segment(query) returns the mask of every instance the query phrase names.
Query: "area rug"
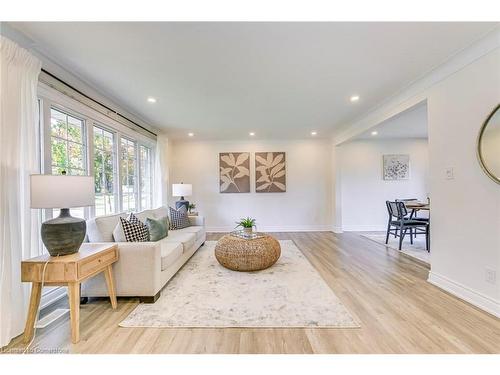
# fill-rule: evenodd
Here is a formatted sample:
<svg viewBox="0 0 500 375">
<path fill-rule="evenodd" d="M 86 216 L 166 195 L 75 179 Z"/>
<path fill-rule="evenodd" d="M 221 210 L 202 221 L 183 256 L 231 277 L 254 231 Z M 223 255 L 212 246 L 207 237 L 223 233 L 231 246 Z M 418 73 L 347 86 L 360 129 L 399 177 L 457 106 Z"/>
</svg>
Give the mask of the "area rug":
<svg viewBox="0 0 500 375">
<path fill-rule="evenodd" d="M 402 248 L 401 252 L 413 258 L 415 258 L 425 263 L 430 264 L 430 253 L 426 249 L 425 240 L 425 236 L 417 236 L 417 238 L 413 240 L 413 244 L 411 244 L 409 239 L 409 235 L 406 235 L 403 241 Z M 361 235 L 380 244 L 391 248 L 399 251 L 399 238 L 394 238 L 394 236 L 390 236 L 389 240 L 387 245 L 385 244 L 386 234 L 379 233 L 375 234 L 363 234 Z"/>
<path fill-rule="evenodd" d="M 226 269 L 217 262 L 214 255 L 216 241 L 207 241 L 166 286 L 162 291 L 160 298 L 153 304 L 140 304 L 125 320 L 120 323 L 120 327 L 189 327 L 193 328 L 230 327 L 298 327 L 355 328 L 359 325 L 318 273 L 292 241 L 280 241 L 282 253 L 277 263 L 268 269 L 254 272 L 239 272 Z"/>
</svg>

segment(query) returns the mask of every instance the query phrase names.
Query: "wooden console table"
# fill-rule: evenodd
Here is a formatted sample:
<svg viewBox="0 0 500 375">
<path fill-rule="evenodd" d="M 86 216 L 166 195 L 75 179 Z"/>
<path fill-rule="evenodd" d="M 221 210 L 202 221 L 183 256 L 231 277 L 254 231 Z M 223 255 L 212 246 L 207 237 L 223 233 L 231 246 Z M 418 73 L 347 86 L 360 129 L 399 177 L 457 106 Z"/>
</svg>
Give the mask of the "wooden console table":
<svg viewBox="0 0 500 375">
<path fill-rule="evenodd" d="M 116 244 L 99 244 L 83 243 L 78 253 L 57 257 L 52 257 L 48 254 L 22 261 L 21 270 L 21 278 L 23 282 L 32 282 L 32 288 L 24 335 L 24 340 L 27 344 L 33 338 L 35 322 L 40 302 L 42 290 L 42 275 L 45 264 L 48 260 L 45 272 L 44 281 L 44 286 L 67 286 L 69 297 L 72 343 L 77 343 L 79 339 L 80 284 L 85 280 L 98 274 L 104 272 L 112 307 L 116 309 L 117 303 L 112 271 L 112 264 L 118 260 L 118 249 Z"/>
</svg>

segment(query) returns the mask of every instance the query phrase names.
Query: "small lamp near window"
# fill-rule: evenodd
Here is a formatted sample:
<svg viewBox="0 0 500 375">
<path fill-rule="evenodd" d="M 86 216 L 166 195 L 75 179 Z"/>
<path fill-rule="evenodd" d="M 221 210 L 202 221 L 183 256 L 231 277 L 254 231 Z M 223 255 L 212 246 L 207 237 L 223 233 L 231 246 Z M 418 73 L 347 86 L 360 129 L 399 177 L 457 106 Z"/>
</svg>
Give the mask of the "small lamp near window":
<svg viewBox="0 0 500 375">
<path fill-rule="evenodd" d="M 184 205 L 186 209 L 186 211 L 189 211 L 189 201 L 185 200 L 184 196 L 191 196 L 192 194 L 192 185 L 190 184 L 185 184 L 181 182 L 180 184 L 173 184 L 172 187 L 172 195 L 175 197 L 180 197 L 180 198 L 175 204 L 177 209 Z"/>
<path fill-rule="evenodd" d="M 41 232 L 42 240 L 48 251 L 51 256 L 69 255 L 78 252 L 86 233 L 86 223 L 84 219 L 72 217 L 70 214 L 70 207 L 94 206 L 95 202 L 94 177 L 88 176 L 46 175 L 31 175 L 30 183 L 31 193 L 31 208 L 45 209 L 46 208 L 60 208 L 60 215 L 56 218 L 46 221 L 42 223 Z"/>
</svg>

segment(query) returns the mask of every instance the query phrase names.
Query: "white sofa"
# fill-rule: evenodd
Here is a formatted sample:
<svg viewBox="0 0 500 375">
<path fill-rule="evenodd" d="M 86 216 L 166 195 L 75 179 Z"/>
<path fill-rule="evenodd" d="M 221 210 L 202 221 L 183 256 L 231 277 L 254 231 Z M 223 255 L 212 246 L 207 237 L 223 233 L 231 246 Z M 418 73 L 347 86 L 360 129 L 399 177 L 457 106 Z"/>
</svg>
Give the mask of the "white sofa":
<svg viewBox="0 0 500 375">
<path fill-rule="evenodd" d="M 142 302 L 151 303 L 155 302 L 164 286 L 198 249 L 204 244 L 206 237 L 204 218 L 200 216 L 189 217 L 192 226 L 178 230 L 169 230 L 166 238 L 156 242 L 117 242 L 119 253 L 119 259 L 113 266 L 114 279 L 117 296 L 140 297 Z M 114 242 L 113 231 L 118 223 L 120 217 L 126 217 L 127 213 L 98 217 L 87 221 L 87 241 L 93 243 Z M 108 295 L 105 279 L 102 274 L 83 282 L 81 290 L 81 297 L 103 297 Z M 141 211 L 135 215 L 144 222 L 147 217 L 154 218 L 160 218 L 168 215 L 168 207 L 161 207 L 157 209 Z"/>
</svg>

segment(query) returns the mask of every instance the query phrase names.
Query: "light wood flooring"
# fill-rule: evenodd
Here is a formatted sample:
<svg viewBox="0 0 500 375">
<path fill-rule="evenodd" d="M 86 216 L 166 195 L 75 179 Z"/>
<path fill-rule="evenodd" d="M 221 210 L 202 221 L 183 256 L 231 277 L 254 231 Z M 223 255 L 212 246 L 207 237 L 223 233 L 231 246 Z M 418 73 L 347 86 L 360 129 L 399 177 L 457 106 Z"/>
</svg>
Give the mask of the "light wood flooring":
<svg viewBox="0 0 500 375">
<path fill-rule="evenodd" d="M 118 310 L 112 310 L 107 299 L 94 299 L 81 307 L 81 342 L 71 345 L 68 316 L 37 332 L 34 347 L 40 350 L 49 351 L 56 349 L 73 353 L 500 353 L 500 320 L 446 293 L 427 282 L 428 268 L 422 263 L 417 262 L 396 251 L 353 233 L 335 234 L 328 232 L 275 233 L 276 238 L 293 240 L 352 314 L 360 321 L 361 329 L 242 329 L 238 328 L 218 329 L 122 328 L 117 325 L 139 304 L 137 299 L 124 298 L 118 299 Z M 9 351 L 23 348 L 22 338 L 18 337 L 3 351 Z M 216 240 L 221 234 L 209 234 L 208 240 Z M 68 305 L 63 299 L 58 307 Z"/>
</svg>

